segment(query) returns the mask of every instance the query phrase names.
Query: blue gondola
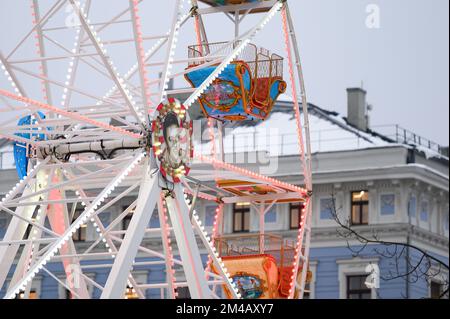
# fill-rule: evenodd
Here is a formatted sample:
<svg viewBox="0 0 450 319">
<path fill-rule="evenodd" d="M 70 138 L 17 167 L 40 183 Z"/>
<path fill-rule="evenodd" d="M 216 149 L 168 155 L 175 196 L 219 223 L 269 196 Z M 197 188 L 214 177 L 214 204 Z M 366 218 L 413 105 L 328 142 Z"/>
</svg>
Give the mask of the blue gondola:
<svg viewBox="0 0 450 319">
<path fill-rule="evenodd" d="M 14 146 L 14 158 L 15 162 L 16 170 L 20 179 L 26 178 L 28 168 L 29 154 L 31 149 L 30 145 L 22 142 L 15 142 L 13 148 Z M 34 116 L 29 115 L 22 118 L 18 121 L 18 126 L 34 125 L 38 122 Z M 45 134 L 17 133 L 15 135 L 29 140 L 33 139 L 44 140 L 45 138 Z M 38 111 L 37 115 L 42 119 L 46 118 L 44 114 Z"/>
</svg>

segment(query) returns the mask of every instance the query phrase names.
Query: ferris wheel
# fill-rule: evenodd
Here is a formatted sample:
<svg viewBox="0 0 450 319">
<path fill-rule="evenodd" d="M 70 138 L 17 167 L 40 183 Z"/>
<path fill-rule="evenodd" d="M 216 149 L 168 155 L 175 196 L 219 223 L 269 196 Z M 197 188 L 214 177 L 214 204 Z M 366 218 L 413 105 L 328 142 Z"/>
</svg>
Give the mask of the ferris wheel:
<svg viewBox="0 0 450 319">
<path fill-rule="evenodd" d="M 191 298 L 302 298 L 310 274 L 308 267 L 311 224 L 311 200 L 312 190 L 308 111 L 300 57 L 288 2 L 280 0 L 174 0 L 167 33 L 151 34 L 152 29 L 144 28 L 147 14 L 146 0 L 121 0 L 117 8 L 102 0 L 60 0 L 48 1 L 30 0 L 29 5 L 32 27 L 10 52 L 0 51 L 0 63 L 4 76 L 0 93 L 0 137 L 13 141 L 16 167 L 20 182 L 0 201 L 0 210 L 11 216 L 6 233 L 0 243 L 0 287 L 6 287 L 5 298 L 28 297 L 33 281 L 39 273 L 45 273 L 70 292 L 72 298 L 90 298 L 88 286 L 93 286 L 101 292 L 101 298 L 123 298 L 127 287 L 140 298 L 145 298 L 147 289 L 159 289 L 162 298 L 176 298 L 179 287 L 188 287 Z M 292 95 L 298 139 L 298 167 L 303 178 L 302 186 L 292 185 L 225 161 L 223 126 L 230 122 L 249 121 L 259 122 L 269 118 L 279 96 L 287 91 Z M 226 238 L 222 231 L 225 205 L 247 203 L 260 211 L 260 222 L 254 249 Z M 298 235 L 293 241 L 271 237 L 264 229 L 264 214 L 277 203 L 302 203 Z M 193 138 L 193 126 L 189 110 L 196 107 L 206 120 L 211 141 L 208 154 L 197 152 Z M 195 209 L 197 199 L 217 203 L 213 230 L 208 234 Z M 258 36 L 278 30 L 285 45 L 277 55 L 257 46 Z M 138 283 L 135 270 L 149 265 L 162 265 L 165 274 L 162 282 Z M 208 42 L 217 16 L 226 16 L 231 22 L 232 36 L 217 42 Z M 73 235 L 90 223 L 96 231 L 96 240 L 86 247 L 74 244 Z M 102 221 L 102 215 L 131 194 L 136 195 L 109 224 Z M 108 268 L 107 280 L 101 284 L 87 275 L 95 267 Z M 149 233 L 156 235 L 161 244 L 156 247 L 142 246 L 143 238 Z M 116 226 L 131 214 L 127 230 L 117 231 Z M 56 276 L 50 264 L 62 266 L 65 277 Z M 174 89 L 168 84 L 174 79 L 190 88 Z M 148 227 L 155 210 L 158 216 L 159 227 Z M 188 48 L 179 46 L 180 39 L 192 39 Z M 251 28 L 243 30 L 244 20 L 251 16 Z M 138 261 L 137 255 L 149 257 L 151 261 Z M 272 21 L 275 16 L 281 17 L 279 27 Z M 180 101 L 180 94 L 189 96 Z"/>
</svg>

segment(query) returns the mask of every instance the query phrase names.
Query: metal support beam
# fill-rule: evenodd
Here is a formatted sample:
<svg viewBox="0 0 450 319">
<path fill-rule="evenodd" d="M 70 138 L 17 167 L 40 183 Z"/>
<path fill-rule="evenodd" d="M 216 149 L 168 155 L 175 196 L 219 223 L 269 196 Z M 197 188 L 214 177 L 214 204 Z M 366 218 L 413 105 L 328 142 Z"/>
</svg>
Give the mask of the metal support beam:
<svg viewBox="0 0 450 319">
<path fill-rule="evenodd" d="M 176 184 L 171 196 L 166 197 L 167 206 L 177 242 L 184 270 L 188 284 L 191 297 L 195 299 L 212 299 L 212 293 L 208 286 L 205 276 L 203 265 L 197 243 L 189 216 L 189 208 L 185 202 L 183 189 L 180 184 Z"/>
<path fill-rule="evenodd" d="M 125 237 L 121 245 L 101 296 L 102 299 L 122 299 L 126 288 L 128 277 L 130 273 L 134 259 L 136 256 L 140 245 L 160 195 L 160 189 L 158 185 L 159 174 L 153 174 L 147 160 L 147 168 L 143 178 L 142 184 L 140 189 L 136 208 L 127 230 Z"/>
<path fill-rule="evenodd" d="M 142 126 L 144 128 L 145 119 L 142 113 L 138 113 L 136 109 L 130 93 L 126 87 L 122 78 L 119 78 L 112 64 L 110 57 L 106 55 L 106 52 L 104 48 L 102 43 L 100 43 L 95 31 L 92 30 L 85 17 L 82 10 L 78 5 L 75 0 L 69 0 L 73 7 L 75 11 L 79 13 L 78 16 L 81 23 L 86 33 L 93 44 L 103 63 L 119 91 L 123 97 L 131 112 L 136 119 Z"/>
</svg>

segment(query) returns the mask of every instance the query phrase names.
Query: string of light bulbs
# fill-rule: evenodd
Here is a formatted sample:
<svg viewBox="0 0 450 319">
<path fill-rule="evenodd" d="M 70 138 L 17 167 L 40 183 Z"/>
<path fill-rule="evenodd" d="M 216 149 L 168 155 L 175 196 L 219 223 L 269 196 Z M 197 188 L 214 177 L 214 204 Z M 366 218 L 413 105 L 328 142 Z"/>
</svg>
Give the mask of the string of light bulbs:
<svg viewBox="0 0 450 319">
<path fill-rule="evenodd" d="M 3 299 L 12 299 L 26 287 L 26 286 L 47 263 L 59 250 L 72 235 L 95 213 L 97 209 L 111 194 L 114 189 L 119 186 L 122 182 L 131 172 L 139 162 L 143 159 L 146 154 L 145 152 L 138 152 L 129 163 L 107 186 L 97 197 L 71 225 L 57 241 L 52 244 L 46 252 L 42 255 L 40 260 L 32 266 L 25 276 L 9 290 Z"/>
</svg>

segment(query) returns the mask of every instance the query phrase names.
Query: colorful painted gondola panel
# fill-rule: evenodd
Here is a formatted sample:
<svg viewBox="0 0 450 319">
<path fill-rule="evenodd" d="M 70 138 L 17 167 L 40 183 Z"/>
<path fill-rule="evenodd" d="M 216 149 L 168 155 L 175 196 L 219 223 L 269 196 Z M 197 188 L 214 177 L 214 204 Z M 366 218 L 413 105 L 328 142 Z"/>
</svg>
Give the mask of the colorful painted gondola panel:
<svg viewBox="0 0 450 319">
<path fill-rule="evenodd" d="M 198 100 L 201 108 L 206 117 L 211 117 L 219 120 L 228 121 L 263 120 L 268 118 L 279 95 L 286 91 L 286 83 L 283 79 L 283 59 L 279 56 L 261 48 L 258 48 L 250 43 L 243 53 L 235 61 L 228 65 L 212 83 L 205 90 Z M 184 76 L 194 89 L 200 87 L 217 68 L 218 64 L 200 67 L 202 63 L 193 62 L 188 68 L 188 73 Z M 189 47 L 189 58 L 204 58 L 206 53 L 225 54 L 234 48 L 226 43 L 213 43 Z M 190 67 L 194 69 L 189 71 Z"/>
<path fill-rule="evenodd" d="M 276 262 L 273 256 L 266 254 L 260 255 L 230 256 L 225 257 L 221 257 L 233 280 L 244 299 L 273 299 L 278 297 L 279 274 Z M 231 296 L 226 287 L 223 287 L 229 299 Z"/>
<path fill-rule="evenodd" d="M 15 142 L 13 147 L 14 149 L 14 157 L 16 169 L 19 179 L 23 179 L 27 176 L 28 162 L 28 157 L 31 147 L 25 143 Z M 34 116 L 29 115 L 22 118 L 18 121 L 18 126 L 26 126 L 33 125 L 39 122 L 37 120 Z M 32 140 L 32 139 L 45 140 L 45 135 L 43 134 L 18 133 L 14 134 L 25 139 Z M 36 114 L 42 119 L 46 118 L 44 114 L 40 112 Z M 32 130 L 38 130 L 37 128 Z"/>
<path fill-rule="evenodd" d="M 222 120 L 238 121 L 239 120 L 246 120 L 249 116 L 246 111 L 250 102 L 249 96 L 251 89 L 251 76 L 249 68 L 244 62 L 232 62 L 222 73 L 219 78 L 214 81 L 212 85 L 208 87 L 204 94 L 200 97 L 199 102 L 204 114 L 210 117 Z M 187 81 L 194 87 L 199 87 L 209 76 L 215 70 L 217 66 L 212 66 L 189 72 L 186 76 Z"/>
</svg>

